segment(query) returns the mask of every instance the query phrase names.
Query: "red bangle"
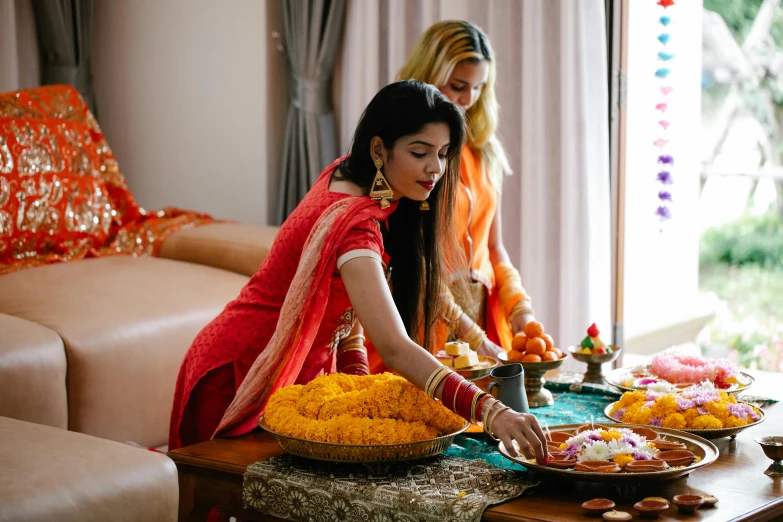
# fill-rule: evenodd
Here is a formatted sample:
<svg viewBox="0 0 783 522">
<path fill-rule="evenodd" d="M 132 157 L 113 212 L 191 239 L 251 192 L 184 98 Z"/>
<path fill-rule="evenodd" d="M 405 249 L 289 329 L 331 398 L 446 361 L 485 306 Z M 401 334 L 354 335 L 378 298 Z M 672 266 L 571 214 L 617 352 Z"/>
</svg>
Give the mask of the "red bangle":
<svg viewBox="0 0 783 522">
<path fill-rule="evenodd" d="M 484 424 L 480 421 L 481 417 L 481 413 L 483 410 L 484 403 L 492 396 L 487 393 L 483 397 L 479 399 L 476 409 L 475 413 L 478 420 L 474 422 L 479 425 Z"/>
<path fill-rule="evenodd" d="M 360 350 L 353 350 L 346 352 L 338 353 L 337 360 L 337 371 L 341 373 L 348 373 L 365 375 L 369 375 L 369 364 L 367 356 L 365 352 Z M 355 367 L 362 366 L 367 369 L 361 373 L 357 373 Z"/>
<path fill-rule="evenodd" d="M 475 384 L 468 382 L 464 393 L 461 398 L 460 403 L 459 414 L 468 420 L 472 421 L 471 412 L 472 401 L 476 394 L 482 392 Z"/>
<path fill-rule="evenodd" d="M 461 378 L 458 374 L 451 372 L 445 377 L 441 397 L 441 403 L 453 411 L 453 407 L 454 395 L 457 390 L 457 386 Z"/>
</svg>

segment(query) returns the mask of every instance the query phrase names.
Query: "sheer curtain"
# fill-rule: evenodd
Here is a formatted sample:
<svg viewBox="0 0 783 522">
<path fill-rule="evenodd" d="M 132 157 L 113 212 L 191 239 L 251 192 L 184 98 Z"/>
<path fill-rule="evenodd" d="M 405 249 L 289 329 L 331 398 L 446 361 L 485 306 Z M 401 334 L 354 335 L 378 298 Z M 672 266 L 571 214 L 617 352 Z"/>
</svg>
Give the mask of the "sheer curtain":
<svg viewBox="0 0 783 522">
<path fill-rule="evenodd" d="M 0 4 L 0 92 L 6 92 L 35 87 L 40 85 L 40 70 L 35 22 L 32 4 L 32 0 L 2 0 Z"/>
<path fill-rule="evenodd" d="M 437 20 L 461 17 L 478 25 L 488 34 L 495 51 L 498 70 L 497 90 L 501 108 L 500 136 L 509 154 L 514 174 L 505 181 L 502 203 L 504 241 L 528 291 L 532 294 L 537 314 L 560 347 L 567 347 L 584 337 L 586 328 L 594 321 L 603 327 L 603 336 L 609 341 L 611 333 L 610 301 L 611 297 L 610 197 L 606 24 L 604 0 L 488 0 L 482 3 L 468 0 L 348 0 L 343 46 L 338 57 L 335 92 L 341 152 L 349 150 L 351 133 L 364 107 L 380 87 L 393 80 L 421 32 Z M 563 366 L 577 368 L 579 362 Z"/>
</svg>

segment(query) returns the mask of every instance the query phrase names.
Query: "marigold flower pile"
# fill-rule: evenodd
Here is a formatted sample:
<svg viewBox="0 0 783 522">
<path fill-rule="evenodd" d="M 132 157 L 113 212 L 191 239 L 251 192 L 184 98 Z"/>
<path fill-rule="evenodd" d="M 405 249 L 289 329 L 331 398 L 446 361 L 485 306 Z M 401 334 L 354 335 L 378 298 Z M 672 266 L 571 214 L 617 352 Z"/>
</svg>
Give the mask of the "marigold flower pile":
<svg viewBox="0 0 783 522">
<path fill-rule="evenodd" d="M 656 392 L 652 390 L 625 392 L 609 412 L 613 419 L 629 423 L 656 426 L 675 429 L 714 429 L 738 427 L 757 421 L 761 418 L 759 410 L 749 404 L 738 403 L 735 397 L 728 395 L 725 391 L 703 386 L 694 386 L 677 393 Z"/>
<path fill-rule="evenodd" d="M 622 468 L 630 462 L 638 460 L 651 460 L 657 451 L 653 443 L 647 441 L 645 437 L 639 435 L 628 429 L 620 428 L 612 428 L 607 430 L 603 429 L 586 430 L 570 438 L 559 447 L 560 453 L 574 457 L 579 461 L 612 461 Z"/>
<path fill-rule="evenodd" d="M 717 388 L 726 389 L 737 383 L 738 370 L 728 359 L 708 359 L 698 356 L 688 355 L 674 352 L 658 354 L 652 358 L 650 365 L 651 371 L 660 378 L 672 383 L 690 383 L 697 384 L 706 381 L 712 382 Z"/>
<path fill-rule="evenodd" d="M 464 425 L 465 420 L 429 397 L 425 393 L 403 378 L 387 373 L 378 375 L 360 376 L 336 373 L 319 377 L 305 385 L 292 385 L 279 389 L 270 397 L 265 412 L 265 419 L 272 430 L 286 435 L 315 441 L 350 444 L 389 444 L 411 442 L 429 439 L 454 432 Z"/>
</svg>

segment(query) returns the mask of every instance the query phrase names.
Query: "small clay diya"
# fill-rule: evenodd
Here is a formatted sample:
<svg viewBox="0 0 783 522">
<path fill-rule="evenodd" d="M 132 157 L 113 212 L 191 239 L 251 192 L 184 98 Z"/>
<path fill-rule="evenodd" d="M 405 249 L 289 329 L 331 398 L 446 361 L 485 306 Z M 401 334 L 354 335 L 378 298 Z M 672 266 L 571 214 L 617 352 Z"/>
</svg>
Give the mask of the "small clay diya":
<svg viewBox="0 0 783 522">
<path fill-rule="evenodd" d="M 666 498 L 662 497 L 646 497 L 642 500 L 649 501 L 655 501 L 664 502 L 668 504 L 669 502 Z"/>
<path fill-rule="evenodd" d="M 699 495 L 677 495 L 672 498 L 673 503 L 677 506 L 679 511 L 685 513 L 694 513 L 704 502 L 703 497 Z"/>
<path fill-rule="evenodd" d="M 696 459 L 696 455 L 689 451 L 685 450 L 674 450 L 670 451 L 661 451 L 655 455 L 654 459 L 665 461 L 670 466 L 687 466 L 693 463 Z"/>
<path fill-rule="evenodd" d="M 620 511 L 613 510 L 603 513 L 602 518 L 608 521 L 628 521 L 632 520 L 632 516 L 629 513 Z"/>
<path fill-rule="evenodd" d="M 641 427 L 634 427 L 630 428 L 632 432 L 636 433 L 636 434 L 646 438 L 649 441 L 653 441 L 659 437 L 658 433 L 651 428 Z"/>
<path fill-rule="evenodd" d="M 658 450 L 662 451 L 685 450 L 687 449 L 685 444 L 680 443 L 661 440 L 654 440 L 650 442 L 652 442 Z"/>
<path fill-rule="evenodd" d="M 609 461 L 579 461 L 574 467 L 575 471 L 599 473 L 617 473 L 621 471 L 621 469 L 616 463 Z"/>
<path fill-rule="evenodd" d="M 560 452 L 560 444 L 556 443 L 547 443 L 547 448 L 550 454 L 556 454 Z"/>
<path fill-rule="evenodd" d="M 643 500 L 634 504 L 634 508 L 640 512 L 643 517 L 657 517 L 660 512 L 668 509 L 669 503 L 656 500 Z"/>
<path fill-rule="evenodd" d="M 596 498 L 585 502 L 581 505 L 583 509 L 595 514 L 599 514 L 613 509 L 616 505 L 614 501 L 604 498 Z"/>
<path fill-rule="evenodd" d="M 704 502 L 702 507 L 711 507 L 718 503 L 718 498 L 712 495 L 703 495 L 702 498 Z"/>
<path fill-rule="evenodd" d="M 560 469 L 567 469 L 572 468 L 576 465 L 577 461 L 573 458 L 570 457 L 566 458 L 559 457 L 555 457 L 546 464 L 545 466 Z"/>
<path fill-rule="evenodd" d="M 565 442 L 570 438 L 573 437 L 573 434 L 566 432 L 551 432 L 546 434 L 546 439 L 550 442 L 559 444 Z"/>
<path fill-rule="evenodd" d="M 661 460 L 656 460 L 642 460 L 630 462 L 625 465 L 625 471 L 632 473 L 636 473 L 655 472 L 664 471 L 668 466 L 666 462 Z"/>
</svg>

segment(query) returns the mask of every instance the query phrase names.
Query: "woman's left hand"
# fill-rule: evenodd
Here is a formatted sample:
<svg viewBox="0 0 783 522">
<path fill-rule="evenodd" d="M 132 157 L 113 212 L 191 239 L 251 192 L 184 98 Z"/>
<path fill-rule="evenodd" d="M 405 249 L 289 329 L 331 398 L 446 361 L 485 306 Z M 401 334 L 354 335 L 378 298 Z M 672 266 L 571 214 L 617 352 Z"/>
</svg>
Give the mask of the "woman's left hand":
<svg viewBox="0 0 783 522">
<path fill-rule="evenodd" d="M 511 329 L 513 334 L 515 335 L 520 332 L 523 332 L 524 326 L 528 323 L 535 320 L 535 316 L 530 313 L 524 313 L 516 316 L 511 322 Z"/>
</svg>

